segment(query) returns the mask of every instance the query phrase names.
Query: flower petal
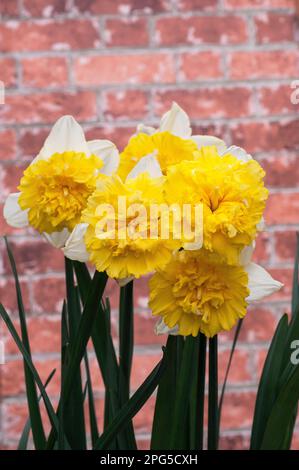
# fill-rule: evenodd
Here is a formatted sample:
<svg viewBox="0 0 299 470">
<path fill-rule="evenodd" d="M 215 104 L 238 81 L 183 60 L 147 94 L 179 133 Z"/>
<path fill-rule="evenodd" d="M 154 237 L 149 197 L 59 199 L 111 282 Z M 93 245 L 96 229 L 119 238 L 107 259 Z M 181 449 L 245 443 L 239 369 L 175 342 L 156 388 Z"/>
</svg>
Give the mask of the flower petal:
<svg viewBox="0 0 299 470">
<path fill-rule="evenodd" d="M 249 245 L 244 247 L 240 255 L 240 264 L 244 266 L 248 265 L 251 261 L 254 250 L 256 246 L 256 242 L 254 241 Z"/>
<path fill-rule="evenodd" d="M 233 146 L 228 147 L 222 155 L 223 156 L 229 154 L 234 156 L 240 160 L 244 162 L 248 162 L 248 161 L 252 160 L 252 156 L 245 151 L 245 150 L 240 147 L 236 146 L 233 145 Z"/>
<path fill-rule="evenodd" d="M 139 161 L 127 176 L 127 180 L 135 178 L 140 174 L 147 172 L 148 173 L 150 177 L 155 178 L 160 177 L 162 176 L 162 172 L 159 163 L 156 158 L 154 154 L 150 154 L 140 159 Z"/>
<path fill-rule="evenodd" d="M 44 232 L 43 234 L 46 239 L 50 244 L 56 248 L 63 248 L 67 240 L 70 235 L 70 233 L 68 229 L 64 228 L 62 231 L 58 232 L 54 232 L 49 234 Z"/>
<path fill-rule="evenodd" d="M 67 240 L 63 249 L 64 254 L 67 258 L 83 262 L 87 262 L 89 259 L 89 255 L 86 249 L 84 238 L 88 225 L 89 224 L 83 223 L 75 226 L 71 234 Z"/>
<path fill-rule="evenodd" d="M 87 156 L 90 154 L 87 143 L 85 139 L 84 133 L 82 128 L 72 116 L 64 116 L 56 121 L 39 154 L 34 160 L 35 161 L 42 159 L 47 159 L 55 153 L 62 153 L 68 151 L 84 152 Z"/>
<path fill-rule="evenodd" d="M 249 302 L 258 301 L 265 297 L 270 295 L 282 288 L 283 284 L 278 281 L 274 280 L 270 274 L 266 270 L 260 266 L 254 263 L 249 263 L 245 268 L 248 274 L 248 286 L 250 293 L 246 300 Z"/>
<path fill-rule="evenodd" d="M 157 322 L 154 329 L 155 334 L 158 335 L 168 334 L 175 335 L 175 336 L 179 334 L 178 332 L 179 330 L 178 326 L 172 327 L 174 328 L 169 328 L 164 322 L 163 318 L 160 318 Z"/>
<path fill-rule="evenodd" d="M 4 205 L 3 214 L 6 221 L 10 226 L 17 228 L 21 228 L 29 226 L 28 217 L 28 210 L 22 210 L 19 205 L 18 200 L 21 193 L 11 193 L 7 198 Z"/>
<path fill-rule="evenodd" d="M 161 120 L 160 127 L 160 132 L 167 131 L 172 134 L 180 137 L 187 138 L 191 136 L 192 132 L 190 125 L 190 121 L 187 114 L 178 104 L 174 102 L 170 110 L 163 115 Z"/>
<path fill-rule="evenodd" d="M 144 134 L 150 135 L 154 134 L 156 131 L 156 129 L 150 126 L 147 126 L 141 123 L 137 127 L 137 134 L 142 133 L 146 133 Z"/>
<path fill-rule="evenodd" d="M 125 278 L 120 278 L 116 279 L 117 282 L 120 287 L 124 287 L 125 286 L 130 282 L 135 279 L 134 276 L 130 276 Z"/>
<path fill-rule="evenodd" d="M 216 146 L 219 152 L 221 153 L 226 151 L 227 147 L 224 141 L 216 137 L 212 136 L 207 136 L 195 135 L 190 138 L 198 145 L 198 149 L 204 146 Z"/>
<path fill-rule="evenodd" d="M 101 158 L 104 164 L 102 168 L 100 169 L 100 173 L 110 176 L 117 171 L 119 163 L 119 153 L 117 148 L 114 143 L 108 140 L 94 140 L 88 142 L 88 145 L 90 153 L 94 154 Z"/>
</svg>

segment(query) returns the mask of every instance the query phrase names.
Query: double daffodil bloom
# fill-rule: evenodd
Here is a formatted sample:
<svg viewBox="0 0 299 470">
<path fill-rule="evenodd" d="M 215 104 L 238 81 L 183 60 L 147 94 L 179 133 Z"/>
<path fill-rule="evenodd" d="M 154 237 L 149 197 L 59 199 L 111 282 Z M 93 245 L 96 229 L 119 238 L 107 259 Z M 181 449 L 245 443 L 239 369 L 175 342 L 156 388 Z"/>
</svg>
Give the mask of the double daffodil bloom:
<svg viewBox="0 0 299 470">
<path fill-rule="evenodd" d="M 70 235 L 80 221 L 82 212 L 85 208 L 89 197 L 95 189 L 99 173 L 110 175 L 117 170 L 119 159 L 118 151 L 112 142 L 105 140 L 86 141 L 82 127 L 70 116 L 64 116 L 57 121 L 53 127 L 40 152 L 24 172 L 19 185 L 19 193 L 10 194 L 5 202 L 4 211 L 4 216 L 8 224 L 14 227 L 22 227 L 31 226 L 46 237 L 49 242 L 60 248 L 64 247 Z"/>
<path fill-rule="evenodd" d="M 244 260 L 245 264 L 234 266 L 221 262 L 218 256 L 203 249 L 198 251 L 182 251 L 177 253 L 163 270 L 158 270 L 150 280 L 150 300 L 149 305 L 152 310 L 153 315 L 161 317 L 156 326 L 156 334 L 178 334 L 186 336 L 190 335 L 197 336 L 199 332 L 211 337 L 224 330 L 230 330 L 236 323 L 238 319 L 243 318 L 246 314 L 248 304 L 258 301 L 280 289 L 283 285 L 272 278 L 270 274 L 262 267 L 248 260 L 248 254 Z"/>
<path fill-rule="evenodd" d="M 226 147 L 222 140 L 211 136 L 192 136 L 192 132 L 189 118 L 185 111 L 174 102 L 171 108 L 162 118 L 158 129 L 146 126 L 142 124 L 138 126 L 136 135 L 132 137 L 120 156 L 120 163 L 118 173 L 124 181 L 127 176 L 140 159 L 149 155 L 153 155 L 159 163 L 163 174 L 166 174 L 169 166 L 185 160 L 193 160 L 197 157 L 199 148 L 206 145 L 213 145 L 223 152 Z"/>
</svg>

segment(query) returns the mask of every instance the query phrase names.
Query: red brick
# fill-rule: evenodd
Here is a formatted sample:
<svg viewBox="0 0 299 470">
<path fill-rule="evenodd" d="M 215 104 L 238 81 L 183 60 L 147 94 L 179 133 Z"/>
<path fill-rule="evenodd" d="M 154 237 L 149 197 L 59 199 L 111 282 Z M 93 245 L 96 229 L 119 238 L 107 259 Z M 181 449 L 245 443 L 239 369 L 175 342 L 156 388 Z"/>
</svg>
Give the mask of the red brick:
<svg viewBox="0 0 299 470">
<path fill-rule="evenodd" d="M 208 79 L 219 78 L 222 76 L 221 63 L 221 57 L 220 53 L 216 52 L 205 51 L 203 52 L 195 52 L 185 53 L 181 54 L 181 64 L 179 77 L 182 81 L 186 80 L 191 81 L 202 79 Z"/>
<path fill-rule="evenodd" d="M 32 282 L 33 294 L 34 301 L 33 304 L 34 309 L 34 313 L 60 313 L 62 308 L 63 300 L 65 296 L 65 282 L 63 278 L 52 277 L 48 277 L 44 279 L 38 280 Z"/>
<path fill-rule="evenodd" d="M 270 234 L 267 232 L 261 232 L 263 233 L 259 233 L 256 240 L 256 244 L 253 256 L 253 261 L 259 263 L 265 263 L 269 261 L 270 254 L 271 250 L 270 243 Z"/>
<path fill-rule="evenodd" d="M 185 11 L 188 12 L 191 10 L 210 11 L 216 10 L 216 9 L 218 5 L 218 0 L 178 0 L 178 6 L 179 10 Z"/>
<path fill-rule="evenodd" d="M 160 92 L 156 93 L 155 107 L 155 111 L 158 116 L 164 111 L 168 109 L 172 101 L 175 101 L 184 108 L 191 118 L 239 117 L 248 115 L 250 111 L 250 100 L 251 96 L 250 89 L 242 87 L 236 88 L 215 88 L 192 90 L 179 90 Z"/>
<path fill-rule="evenodd" d="M 275 279 L 283 283 L 285 285 L 279 291 L 273 294 L 269 297 L 267 297 L 267 301 L 283 300 L 288 301 L 290 300 L 292 291 L 293 269 L 281 268 L 273 268 L 268 270 L 273 277 Z M 287 310 L 285 308 L 281 308 L 281 315 Z"/>
<path fill-rule="evenodd" d="M 162 346 L 166 343 L 167 339 L 167 335 L 156 335 L 154 332 L 155 325 L 158 319 L 154 317 L 148 312 L 143 312 L 141 313 L 135 313 L 134 322 L 134 340 L 136 345 L 141 345 L 145 346 L 149 345 L 158 344 Z"/>
<path fill-rule="evenodd" d="M 16 192 L 21 178 L 24 170 L 26 166 L 15 166 L 9 165 L 1 168 L 1 173 L 2 173 L 0 181 L 0 198 L 4 201 L 8 195 L 12 192 Z"/>
<path fill-rule="evenodd" d="M 0 160 L 10 160 L 15 158 L 16 156 L 16 137 L 15 132 L 14 130 L 6 129 L 8 130 L 4 130 L 0 131 L 0 139 L 1 143 L 0 148 Z"/>
<path fill-rule="evenodd" d="M 252 380 L 252 375 L 250 369 L 250 361 L 249 352 L 244 350 L 236 349 L 233 358 L 228 378 L 228 384 L 243 384 Z M 219 383 L 223 383 L 230 355 L 231 349 L 219 352 Z"/>
<path fill-rule="evenodd" d="M 19 11 L 18 0 L 1 0 L 0 7 L 0 15 L 2 15 L 4 17 L 15 17 L 19 15 Z"/>
<path fill-rule="evenodd" d="M 1 58 L 0 61 L 0 79 L 4 84 L 5 88 L 15 87 L 16 83 L 16 64 L 14 59 L 8 58 Z"/>
<path fill-rule="evenodd" d="M 54 248 L 46 241 L 42 239 L 42 237 L 37 234 L 35 238 L 30 241 L 12 241 L 11 246 L 15 259 L 19 274 L 30 274 L 64 271 L 64 259 L 61 250 Z M 6 273 L 10 273 L 9 261 L 7 256 L 5 256 L 3 262 L 3 268 Z"/>
<path fill-rule="evenodd" d="M 23 5 L 26 15 L 34 17 L 51 17 L 54 15 L 65 13 L 67 12 L 68 8 L 67 6 L 68 2 L 67 0 L 23 0 Z"/>
<path fill-rule="evenodd" d="M 230 433 L 230 435 L 220 436 L 219 443 L 219 450 L 248 450 L 250 447 L 250 439 L 248 435 L 236 434 L 231 435 Z"/>
<path fill-rule="evenodd" d="M 94 14 L 127 14 L 135 12 L 152 13 L 157 13 L 167 11 L 170 7 L 168 0 L 98 0 L 75 0 L 75 5 L 80 12 L 90 12 Z"/>
<path fill-rule="evenodd" d="M 294 41 L 295 24 L 295 20 L 294 16 L 289 15 L 266 13 L 260 13 L 255 19 L 256 37 L 258 43 L 278 43 L 289 42 Z"/>
<path fill-rule="evenodd" d="M 240 51 L 231 53 L 229 57 L 230 66 L 229 67 L 231 79 L 242 79 L 281 78 L 297 77 L 299 72 L 299 55 L 298 51 L 292 50 L 276 50 L 274 51 Z"/>
<path fill-rule="evenodd" d="M 140 355 L 136 353 L 134 354 L 132 366 L 132 375 L 131 384 L 132 390 L 136 390 L 144 381 L 148 376 L 161 359 L 162 357 L 162 349 L 161 352 L 157 354 L 148 353 Z"/>
<path fill-rule="evenodd" d="M 154 413 L 155 405 L 155 397 L 151 396 L 149 399 L 141 409 L 135 416 L 133 420 L 135 432 L 140 434 L 144 434 L 149 433 L 151 432 Z"/>
<path fill-rule="evenodd" d="M 88 91 L 82 91 L 73 93 L 67 92 L 63 93 L 59 92 L 23 95 L 17 95 L 7 96 L 5 105 L 0 107 L 0 122 L 5 123 L 14 123 L 31 124 L 41 122 L 39 121 L 50 123 L 54 121 L 65 114 L 72 114 L 77 120 L 94 119 L 96 116 L 96 97 L 95 93 Z"/>
<path fill-rule="evenodd" d="M 241 44 L 247 42 L 247 33 L 245 21 L 241 17 L 228 16 L 219 16 L 209 17 L 207 22 L 207 17 L 195 17 L 191 18 L 173 17 L 158 19 L 156 23 L 156 34 L 155 38 L 158 45 L 169 46 L 181 44 L 201 44 L 205 43 L 212 44 Z"/>
<path fill-rule="evenodd" d="M 295 258 L 296 250 L 296 232 L 289 230 L 285 230 L 281 232 L 275 232 L 274 236 L 275 246 L 275 255 L 278 261 L 283 262 L 290 261 L 288 262 L 293 262 Z"/>
<path fill-rule="evenodd" d="M 266 222 L 273 225 L 280 224 L 298 224 L 299 197 L 299 193 L 274 193 L 276 194 L 271 194 L 268 200 L 266 208 Z"/>
<path fill-rule="evenodd" d="M 222 411 L 221 428 L 224 430 L 232 428 L 242 429 L 243 428 L 249 428 L 252 422 L 255 402 L 255 393 L 251 392 L 228 392 L 227 390 Z"/>
<path fill-rule="evenodd" d="M 0 204 L 0 234 L 8 236 L 9 235 L 16 234 L 19 236 L 24 235 L 28 235 L 28 233 L 33 229 L 26 228 L 22 229 L 18 228 L 14 228 L 8 225 L 5 220 L 3 214 L 4 202 Z"/>
<path fill-rule="evenodd" d="M 123 149 L 127 144 L 129 139 L 136 130 L 136 127 L 118 127 L 114 124 L 109 125 L 105 125 L 104 127 L 99 127 L 95 126 L 86 130 L 86 137 L 90 140 L 102 138 L 100 139 L 108 139 L 112 141 L 117 145 L 119 149 Z"/>
<path fill-rule="evenodd" d="M 272 115 L 276 114 L 285 114 L 295 112 L 299 107 L 291 102 L 291 98 L 292 90 L 289 85 L 277 85 L 273 86 L 261 87 L 258 91 L 258 96 L 261 107 L 262 114 L 274 116 Z"/>
<path fill-rule="evenodd" d="M 142 18 L 125 18 L 123 19 L 111 19 L 106 21 L 106 26 L 104 34 L 105 39 L 105 43 L 109 46 L 144 46 L 148 45 L 149 41 L 149 36 L 147 23 L 146 19 Z"/>
<path fill-rule="evenodd" d="M 99 35 L 97 30 L 92 21 L 85 19 L 72 19 L 68 20 L 63 20 L 59 21 L 47 20 L 34 21 L 10 22 L 0 25 L 0 36 L 1 52 L 9 52 L 16 51 L 20 52 L 33 51 L 83 49 L 97 47 L 99 44 Z"/>
<path fill-rule="evenodd" d="M 229 9 L 233 9 L 238 8 L 242 9 L 269 8 L 287 8 L 294 9 L 294 0 L 225 0 L 224 6 Z"/>
<path fill-rule="evenodd" d="M 0 292 L 1 302 L 6 310 L 10 313 L 14 313 L 18 311 L 18 308 L 16 296 L 15 285 L 13 281 L 6 279 L 0 279 Z M 24 306 L 24 307 L 27 312 L 30 311 L 30 304 L 28 284 L 25 282 L 21 282 L 21 288 Z"/>
<path fill-rule="evenodd" d="M 251 305 L 248 310 L 247 314 L 243 322 L 239 337 L 239 341 L 243 341 L 249 343 L 262 342 L 271 340 L 277 325 L 277 321 L 275 315 L 271 310 Z"/>
<path fill-rule="evenodd" d="M 292 155 L 272 156 L 272 155 L 260 161 L 266 172 L 266 176 L 265 180 L 267 185 L 273 187 L 297 187 L 299 178 L 299 164 L 297 155 Z"/>
<path fill-rule="evenodd" d="M 23 82 L 25 86 L 43 88 L 62 86 L 68 85 L 68 77 L 67 62 L 65 58 L 59 57 L 35 57 L 33 58 L 23 59 L 22 63 L 23 71 Z"/>
<path fill-rule="evenodd" d="M 49 133 L 50 129 L 31 128 L 29 129 L 26 128 L 21 130 L 19 144 L 21 157 L 24 159 L 31 159 L 39 153 L 43 145 L 43 144 Z"/>
<path fill-rule="evenodd" d="M 128 83 L 132 84 L 139 83 L 171 83 L 175 81 L 175 72 L 174 61 L 172 55 L 164 53 L 147 53 L 142 55 L 138 54 L 107 56 L 88 56 L 75 60 L 75 72 L 76 82 L 81 85 L 90 85 L 119 84 Z"/>
<path fill-rule="evenodd" d="M 148 95 L 146 92 L 139 90 L 121 90 L 117 91 L 106 92 L 104 95 L 104 113 L 105 119 L 110 120 L 119 120 L 142 119 L 147 115 L 148 109 Z"/>
<path fill-rule="evenodd" d="M 253 153 L 259 151 L 281 150 L 286 149 L 294 150 L 299 148 L 299 120 L 292 120 L 284 122 L 259 122 L 239 123 L 241 124 L 231 126 L 232 134 L 232 140 L 236 146 L 238 145 L 244 148 L 249 152 Z"/>
</svg>

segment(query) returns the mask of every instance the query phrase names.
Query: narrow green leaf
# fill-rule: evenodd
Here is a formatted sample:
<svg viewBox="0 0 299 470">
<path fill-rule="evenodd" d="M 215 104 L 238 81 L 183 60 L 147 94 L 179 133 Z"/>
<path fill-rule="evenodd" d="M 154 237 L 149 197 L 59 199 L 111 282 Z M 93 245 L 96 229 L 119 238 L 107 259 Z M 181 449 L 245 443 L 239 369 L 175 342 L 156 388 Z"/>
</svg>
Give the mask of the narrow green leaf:
<svg viewBox="0 0 299 470">
<path fill-rule="evenodd" d="M 31 429 L 31 424 L 30 417 L 28 417 L 28 418 L 23 429 L 19 442 L 17 450 L 27 450 L 28 442 Z M 56 372 L 56 368 L 55 370 L 54 368 L 48 377 L 44 385 L 45 390 Z M 37 401 L 39 401 L 43 398 L 40 394 Z"/>
<path fill-rule="evenodd" d="M 178 379 L 173 422 L 171 433 L 171 449 L 176 450 L 182 450 L 186 448 L 186 439 L 189 435 L 188 414 L 188 410 L 190 394 L 190 384 L 192 381 L 192 374 L 193 364 L 195 360 L 196 344 L 196 339 L 189 335 L 185 340 L 185 344 L 183 352 L 179 375 Z"/>
<path fill-rule="evenodd" d="M 147 378 L 130 399 L 121 409 L 98 440 L 93 450 L 105 450 L 118 434 L 119 434 L 138 412 L 152 394 L 158 385 L 165 370 L 165 362 L 164 357 L 162 359 Z"/>
<path fill-rule="evenodd" d="M 217 450 L 218 446 L 219 430 L 218 400 L 218 344 L 217 335 L 213 336 L 215 337 L 209 339 L 209 385 L 208 408 L 208 450 Z"/>
<path fill-rule="evenodd" d="M 46 443 L 46 438 L 43 426 L 38 400 L 36 386 L 32 374 L 25 360 L 24 363 L 24 371 L 26 387 L 26 392 L 32 431 L 33 439 L 36 450 L 41 450 L 45 449 Z M 15 282 L 21 330 L 22 342 L 30 358 L 31 356 L 30 346 L 27 329 L 25 312 L 23 303 L 21 290 L 14 258 L 6 237 L 4 237 L 9 259 Z"/>
<path fill-rule="evenodd" d="M 87 352 L 84 356 L 85 367 L 86 371 L 87 385 L 88 400 L 89 410 L 90 425 L 91 433 L 92 447 L 95 447 L 94 446 L 97 441 L 99 437 L 98 427 L 97 424 L 97 420 L 94 401 L 93 390 L 90 371 L 88 357 L 88 356 Z"/>
<path fill-rule="evenodd" d="M 265 362 L 258 389 L 255 407 L 251 438 L 251 443 L 250 448 L 253 450 L 260 450 L 268 420 L 277 396 L 281 371 L 281 365 L 285 347 L 286 337 L 288 329 L 288 318 L 286 313 L 280 320 L 271 343 Z"/>
<path fill-rule="evenodd" d="M 204 413 L 205 391 L 206 356 L 206 337 L 201 332 L 196 339 L 196 359 L 194 362 L 194 377 L 191 390 L 190 407 L 190 450 L 203 450 L 204 424 Z"/>
</svg>

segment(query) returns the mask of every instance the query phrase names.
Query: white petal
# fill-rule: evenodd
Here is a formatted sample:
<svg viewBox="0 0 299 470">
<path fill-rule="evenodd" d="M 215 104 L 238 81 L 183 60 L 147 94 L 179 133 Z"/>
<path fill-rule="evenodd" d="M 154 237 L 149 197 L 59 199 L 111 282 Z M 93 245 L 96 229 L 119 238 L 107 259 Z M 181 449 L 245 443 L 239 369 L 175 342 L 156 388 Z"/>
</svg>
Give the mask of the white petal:
<svg viewBox="0 0 299 470">
<path fill-rule="evenodd" d="M 119 162 L 119 153 L 117 147 L 111 141 L 107 140 L 94 140 L 88 142 L 88 145 L 90 153 L 94 154 L 101 158 L 104 164 L 102 168 L 101 168 L 99 172 L 109 176 L 116 172 L 118 168 Z"/>
<path fill-rule="evenodd" d="M 259 223 L 257 225 L 257 230 L 260 232 L 265 230 L 266 226 L 265 220 L 264 217 L 261 217 L 261 219 Z"/>
<path fill-rule="evenodd" d="M 33 160 L 34 162 L 40 159 L 47 159 L 55 153 L 62 153 L 66 151 L 71 151 L 82 152 L 88 155 L 90 154 L 87 143 L 85 139 L 84 133 L 82 128 L 72 116 L 63 116 L 55 123 L 41 150 L 39 155 Z"/>
<path fill-rule="evenodd" d="M 248 162 L 248 161 L 252 160 L 252 156 L 249 154 L 243 149 L 239 147 L 235 146 L 231 146 L 225 150 L 226 151 L 222 153 L 222 156 L 229 154 L 230 154 L 234 156 L 240 160 L 244 162 Z"/>
<path fill-rule="evenodd" d="M 178 335 L 178 326 L 176 326 L 172 328 L 170 328 L 165 324 L 163 319 L 161 317 L 156 323 L 154 331 L 156 335 L 161 335 L 165 334 Z"/>
<path fill-rule="evenodd" d="M 142 123 L 137 126 L 137 134 L 140 133 L 144 133 L 148 135 L 151 135 L 155 133 L 156 131 L 156 129 L 152 127 L 144 125 Z"/>
<path fill-rule="evenodd" d="M 71 234 L 67 240 L 63 249 L 64 254 L 67 258 L 83 262 L 87 262 L 89 259 L 89 255 L 86 248 L 84 241 L 84 236 L 87 230 L 88 224 L 84 223 L 75 226 Z"/>
<path fill-rule="evenodd" d="M 226 151 L 227 147 L 224 141 L 216 137 L 212 136 L 207 136 L 195 135 L 190 138 L 198 145 L 198 149 L 204 146 L 216 146 L 218 150 L 221 154 Z"/>
<path fill-rule="evenodd" d="M 129 277 L 117 279 L 116 280 L 119 286 L 122 287 L 126 286 L 127 284 L 133 280 L 134 280 L 134 276 L 129 276 Z"/>
<path fill-rule="evenodd" d="M 249 281 L 248 282 L 248 286 L 251 294 L 247 297 L 247 301 L 250 302 L 261 300 L 265 297 L 270 295 L 282 288 L 283 284 L 278 281 L 274 280 L 270 274 L 266 270 L 260 266 L 254 263 L 249 263 L 245 268 L 248 274 Z"/>
<path fill-rule="evenodd" d="M 187 138 L 191 136 L 192 132 L 190 125 L 190 121 L 187 114 L 178 104 L 174 102 L 170 110 L 164 114 L 161 120 L 160 127 L 160 132 L 167 131 L 175 135 L 180 137 Z"/>
<path fill-rule="evenodd" d="M 155 178 L 160 177 L 162 176 L 162 172 L 159 163 L 154 155 L 156 154 L 150 154 L 140 159 L 139 161 L 127 176 L 127 180 L 135 178 L 140 174 L 147 172 L 148 173 L 150 177 Z"/>
<path fill-rule="evenodd" d="M 22 210 L 19 205 L 18 200 L 21 193 L 11 193 L 7 198 L 4 205 L 3 214 L 6 221 L 10 226 L 17 228 L 21 228 L 29 226 L 28 217 L 28 210 Z"/>
<path fill-rule="evenodd" d="M 68 229 L 64 228 L 62 231 L 58 232 L 54 232 L 50 234 L 47 233 L 43 233 L 44 236 L 49 243 L 56 248 L 63 248 L 66 242 L 66 241 L 70 235 L 70 233 Z"/>
<path fill-rule="evenodd" d="M 243 267 L 244 266 L 248 265 L 251 261 L 252 257 L 256 244 L 256 243 L 254 240 L 250 245 L 245 247 L 241 252 L 240 257 L 240 263 Z"/>
</svg>

